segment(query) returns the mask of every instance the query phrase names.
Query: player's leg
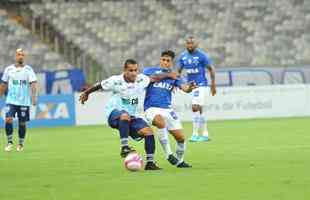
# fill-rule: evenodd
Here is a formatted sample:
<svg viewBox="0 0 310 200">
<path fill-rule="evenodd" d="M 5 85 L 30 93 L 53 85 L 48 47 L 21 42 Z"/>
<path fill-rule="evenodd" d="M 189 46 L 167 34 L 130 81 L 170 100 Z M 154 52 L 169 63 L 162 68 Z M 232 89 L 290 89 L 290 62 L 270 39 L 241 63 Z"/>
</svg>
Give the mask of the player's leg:
<svg viewBox="0 0 310 200">
<path fill-rule="evenodd" d="M 144 146 L 146 154 L 146 160 L 147 162 L 145 166 L 145 170 L 158 170 L 162 169 L 160 168 L 156 165 L 154 160 L 155 146 L 155 140 L 154 135 L 152 130 L 144 120 L 140 118 L 135 118 L 131 121 L 130 134 L 130 135 L 134 140 L 136 136 L 134 135 L 138 135 L 138 137 L 143 137 L 145 141 Z"/>
<path fill-rule="evenodd" d="M 20 121 L 19 122 L 18 127 L 19 143 L 17 146 L 17 151 L 23 151 L 25 138 L 26 134 L 26 122 Z"/>
<path fill-rule="evenodd" d="M 184 161 L 184 156 L 186 148 L 185 137 L 182 131 L 182 125 L 178 117 L 175 112 L 171 109 L 168 110 L 168 115 L 166 115 L 166 122 L 167 122 L 166 126 L 170 133 L 171 134 L 172 134 L 176 141 L 176 157 L 178 161 L 176 164 L 177 167 L 182 168 L 188 168 L 192 166 L 188 164 Z"/>
<path fill-rule="evenodd" d="M 175 165 L 179 168 L 189 168 L 193 167 L 184 161 L 184 156 L 186 148 L 185 138 L 184 134 L 183 134 L 181 129 L 177 129 L 175 130 L 169 130 L 169 131 L 173 136 L 175 139 L 177 143 L 176 148 L 176 154 L 178 161 L 179 162 Z"/>
<path fill-rule="evenodd" d="M 11 104 L 7 105 L 7 111 L 5 115 L 5 130 L 7 138 L 7 145 L 6 145 L 4 150 L 8 152 L 12 150 L 13 146 L 13 119 L 16 113 L 16 110 L 14 105 L 9 105 Z"/>
<path fill-rule="evenodd" d="M 150 109 L 146 110 L 146 117 L 150 123 L 156 127 L 157 129 L 157 136 L 162 147 L 162 148 L 164 151 L 166 159 L 173 165 L 175 165 L 177 161 L 177 160 L 173 155 L 170 144 L 168 134 L 166 127 L 165 120 L 162 114 L 164 114 L 164 109 L 156 108 L 148 108 Z"/>
<path fill-rule="evenodd" d="M 195 142 L 199 141 L 199 135 L 200 119 L 201 121 L 200 115 L 200 111 L 198 101 L 199 103 L 199 98 L 200 92 L 199 88 L 197 88 L 192 91 L 192 127 L 193 127 L 192 131 L 192 135 L 190 139 L 191 142 Z"/>
<path fill-rule="evenodd" d="M 121 147 L 121 154 L 120 152 L 121 157 L 126 157 L 127 154 L 133 151 L 134 151 L 129 145 L 128 141 L 130 126 L 130 115 L 126 112 L 125 111 L 113 110 L 110 115 L 108 119 L 108 122 L 110 126 L 111 127 L 119 130 L 120 139 Z"/>
<path fill-rule="evenodd" d="M 200 111 L 200 106 L 196 104 L 192 104 L 192 122 L 193 126 L 192 124 L 193 129 L 191 138 L 190 139 L 191 142 L 195 142 L 199 141 L 199 132 L 201 116 Z"/>
<path fill-rule="evenodd" d="M 203 105 L 205 104 L 206 88 L 207 87 L 198 87 L 194 92 L 192 101 L 193 121 L 193 133 L 191 138 L 190 139 L 191 142 L 204 141 L 208 141 L 208 131 L 207 126 L 206 119 L 203 113 Z M 202 132 L 202 136 L 199 136 L 199 130 L 203 131 Z"/>
<path fill-rule="evenodd" d="M 18 128 L 19 142 L 17 146 L 17 151 L 22 151 L 24 147 L 24 143 L 26 135 L 26 122 L 29 121 L 30 117 L 29 116 L 29 107 L 27 106 L 19 106 L 17 112 L 19 122 L 18 123 Z"/>
<path fill-rule="evenodd" d="M 207 141 L 211 140 L 209 138 L 209 134 L 207 126 L 207 120 L 203 113 L 203 109 L 201 108 L 200 126 L 200 128 L 202 131 L 202 136 L 199 137 L 199 141 Z"/>
<path fill-rule="evenodd" d="M 205 104 L 205 100 L 207 91 L 207 87 L 200 87 L 200 98 L 198 104 L 199 102 L 200 117 L 200 121 L 199 119 L 200 125 L 199 123 L 199 128 L 202 132 L 202 136 L 200 136 L 199 140 L 202 141 L 209 141 L 209 135 L 207 125 L 207 118 L 205 117 L 205 113 L 203 113 L 203 105 Z"/>
</svg>

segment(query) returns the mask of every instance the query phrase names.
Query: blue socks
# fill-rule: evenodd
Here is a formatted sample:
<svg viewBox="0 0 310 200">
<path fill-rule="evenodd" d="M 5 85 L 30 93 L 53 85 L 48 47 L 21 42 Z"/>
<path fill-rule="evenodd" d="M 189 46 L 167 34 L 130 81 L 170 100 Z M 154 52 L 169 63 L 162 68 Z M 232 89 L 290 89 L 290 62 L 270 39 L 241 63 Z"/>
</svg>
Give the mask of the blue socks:
<svg viewBox="0 0 310 200">
<path fill-rule="evenodd" d="M 122 148 L 124 146 L 128 146 L 128 142 L 129 130 L 129 121 L 125 120 L 120 120 L 119 123 L 119 128 L 118 126 L 120 136 L 121 144 Z"/>
<path fill-rule="evenodd" d="M 18 131 L 19 137 L 19 144 L 23 145 L 25 139 L 26 131 L 26 124 L 20 124 L 19 122 L 19 127 Z"/>
<path fill-rule="evenodd" d="M 11 123 L 5 123 L 5 128 L 7 137 L 8 143 L 13 143 L 13 124 Z"/>
<path fill-rule="evenodd" d="M 146 158 L 147 162 L 153 162 L 154 160 L 155 144 L 155 140 L 154 135 L 149 135 L 145 136 L 145 144 Z"/>
</svg>

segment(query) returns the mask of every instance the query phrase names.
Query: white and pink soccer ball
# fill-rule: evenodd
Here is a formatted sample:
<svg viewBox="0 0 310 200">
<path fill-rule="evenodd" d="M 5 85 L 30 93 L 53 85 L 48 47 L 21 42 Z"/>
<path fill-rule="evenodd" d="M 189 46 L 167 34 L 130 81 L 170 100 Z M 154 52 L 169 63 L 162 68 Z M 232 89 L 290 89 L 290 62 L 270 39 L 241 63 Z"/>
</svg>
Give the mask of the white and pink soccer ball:
<svg viewBox="0 0 310 200">
<path fill-rule="evenodd" d="M 129 153 L 126 157 L 124 161 L 124 164 L 127 170 L 128 169 L 130 171 L 138 171 L 142 169 L 143 167 L 143 160 L 141 156 L 136 152 L 131 152 L 133 153 Z"/>
</svg>

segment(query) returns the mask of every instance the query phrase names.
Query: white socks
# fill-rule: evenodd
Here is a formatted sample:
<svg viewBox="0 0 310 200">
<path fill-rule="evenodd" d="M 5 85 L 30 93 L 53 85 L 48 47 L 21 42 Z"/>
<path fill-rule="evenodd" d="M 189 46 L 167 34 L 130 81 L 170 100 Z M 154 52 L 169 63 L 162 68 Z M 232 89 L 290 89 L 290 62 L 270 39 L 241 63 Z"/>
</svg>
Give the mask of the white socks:
<svg viewBox="0 0 310 200">
<path fill-rule="evenodd" d="M 184 141 L 183 143 L 177 142 L 176 151 L 176 156 L 179 161 L 178 161 L 177 165 L 183 162 L 184 160 L 184 155 L 186 147 L 186 145 Z"/>
<path fill-rule="evenodd" d="M 166 128 L 162 128 L 164 129 L 158 129 L 157 135 L 160 143 L 165 153 L 166 159 L 168 159 L 169 155 L 173 154 L 172 153 L 172 152 L 169 141 L 168 132 Z"/>
<path fill-rule="evenodd" d="M 198 136 L 199 129 L 200 125 L 200 112 L 198 111 L 196 112 L 192 112 L 193 114 L 193 120 L 192 118 L 193 122 L 193 128 L 192 135 L 194 135 Z"/>
<path fill-rule="evenodd" d="M 194 135 L 198 136 L 199 134 L 199 130 L 203 131 L 202 132 L 203 137 L 204 136 L 208 136 L 208 132 L 207 125 L 205 117 L 204 117 L 202 113 L 201 115 L 199 111 L 195 112 L 191 112 L 193 113 L 193 130 L 192 135 Z"/>
<path fill-rule="evenodd" d="M 200 127 L 199 125 L 200 129 L 201 131 L 202 129 L 202 134 L 203 136 L 207 136 L 208 138 L 208 132 L 206 120 L 204 116 L 202 115 L 201 114 L 200 121 Z"/>
</svg>

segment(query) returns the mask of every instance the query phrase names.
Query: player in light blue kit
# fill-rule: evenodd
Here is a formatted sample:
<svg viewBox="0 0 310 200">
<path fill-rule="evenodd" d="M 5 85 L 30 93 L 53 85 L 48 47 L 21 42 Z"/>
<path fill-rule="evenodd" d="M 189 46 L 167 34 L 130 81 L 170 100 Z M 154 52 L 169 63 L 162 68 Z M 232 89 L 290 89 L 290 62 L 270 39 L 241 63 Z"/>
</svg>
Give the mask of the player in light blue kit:
<svg viewBox="0 0 310 200">
<path fill-rule="evenodd" d="M 180 120 L 177 115 L 174 111 L 171 106 L 171 102 L 172 92 L 177 88 L 178 88 L 185 92 L 191 92 L 195 88 L 196 88 L 195 84 L 188 84 L 182 83 L 182 81 L 178 79 L 165 78 L 160 81 L 156 82 L 150 84 L 147 89 L 144 104 L 144 108 L 146 117 L 149 122 L 158 128 L 158 132 L 157 134 L 160 142 L 166 155 L 166 159 L 173 165 L 175 165 L 179 168 L 188 168 L 192 166 L 184 161 L 185 145 L 185 138 L 182 130 L 182 126 Z M 168 50 L 161 53 L 160 64 L 161 65 L 153 67 L 146 67 L 144 70 L 144 74 L 151 76 L 156 74 L 160 74 L 170 72 L 172 67 L 173 60 L 175 56 L 173 51 Z M 173 156 L 169 142 L 167 130 L 172 134 L 177 142 L 176 157 Z"/>
<path fill-rule="evenodd" d="M 138 116 L 137 109 L 139 99 L 144 92 L 145 88 L 153 81 L 160 80 L 160 76 L 153 77 L 149 77 L 139 73 L 138 63 L 132 59 L 127 59 L 124 65 L 124 72 L 120 75 L 113 76 L 96 84 L 83 92 L 80 97 L 81 104 L 88 100 L 88 96 L 93 92 L 101 89 L 104 91 L 111 91 L 112 95 L 106 106 L 106 114 L 110 128 L 119 129 L 121 144 L 121 157 L 126 157 L 130 152 L 134 151 L 129 145 L 128 136 L 138 141 L 144 138 L 145 140 L 145 147 L 147 163 L 146 162 L 145 170 L 159 170 L 160 168 L 154 163 L 155 143 L 154 136 L 152 130 L 144 120 Z M 167 75 L 161 77 L 170 77 L 171 74 Z M 177 74 L 173 74 L 175 78 Z"/>
<path fill-rule="evenodd" d="M 205 104 L 205 99 L 208 92 L 208 83 L 206 75 L 206 68 L 210 74 L 211 82 L 210 87 L 212 96 L 216 95 L 215 74 L 214 68 L 212 62 L 207 54 L 202 50 L 197 48 L 198 45 L 193 36 L 189 36 L 186 41 L 186 50 L 181 53 L 177 61 L 178 72 L 181 74 L 183 69 L 187 75 L 187 81 L 190 82 L 194 81 L 198 87 L 197 89 L 193 90 L 192 95 L 192 101 L 193 123 L 193 131 L 191 136 L 190 141 L 194 142 L 201 141 L 208 141 L 209 137 L 206 120 L 203 113 L 203 107 Z M 202 130 L 202 136 L 199 136 L 199 129 Z"/>
<path fill-rule="evenodd" d="M 35 74 L 31 66 L 24 64 L 24 59 L 25 55 L 23 49 L 17 49 L 15 57 L 16 63 L 9 66 L 5 68 L 1 81 L 0 88 L 0 97 L 5 93 L 6 89 L 8 89 L 6 100 L 6 107 L 7 109 L 5 115 L 5 128 L 8 142 L 5 147 L 5 151 L 10 152 L 13 147 L 13 119 L 17 114 L 18 120 L 18 127 L 19 143 L 17 146 L 17 151 L 22 151 L 24 147 L 24 142 L 26 134 L 26 122 L 30 120 L 29 111 L 31 104 L 36 106 L 37 98 L 37 93 L 36 95 L 37 87 L 37 79 Z"/>
</svg>

